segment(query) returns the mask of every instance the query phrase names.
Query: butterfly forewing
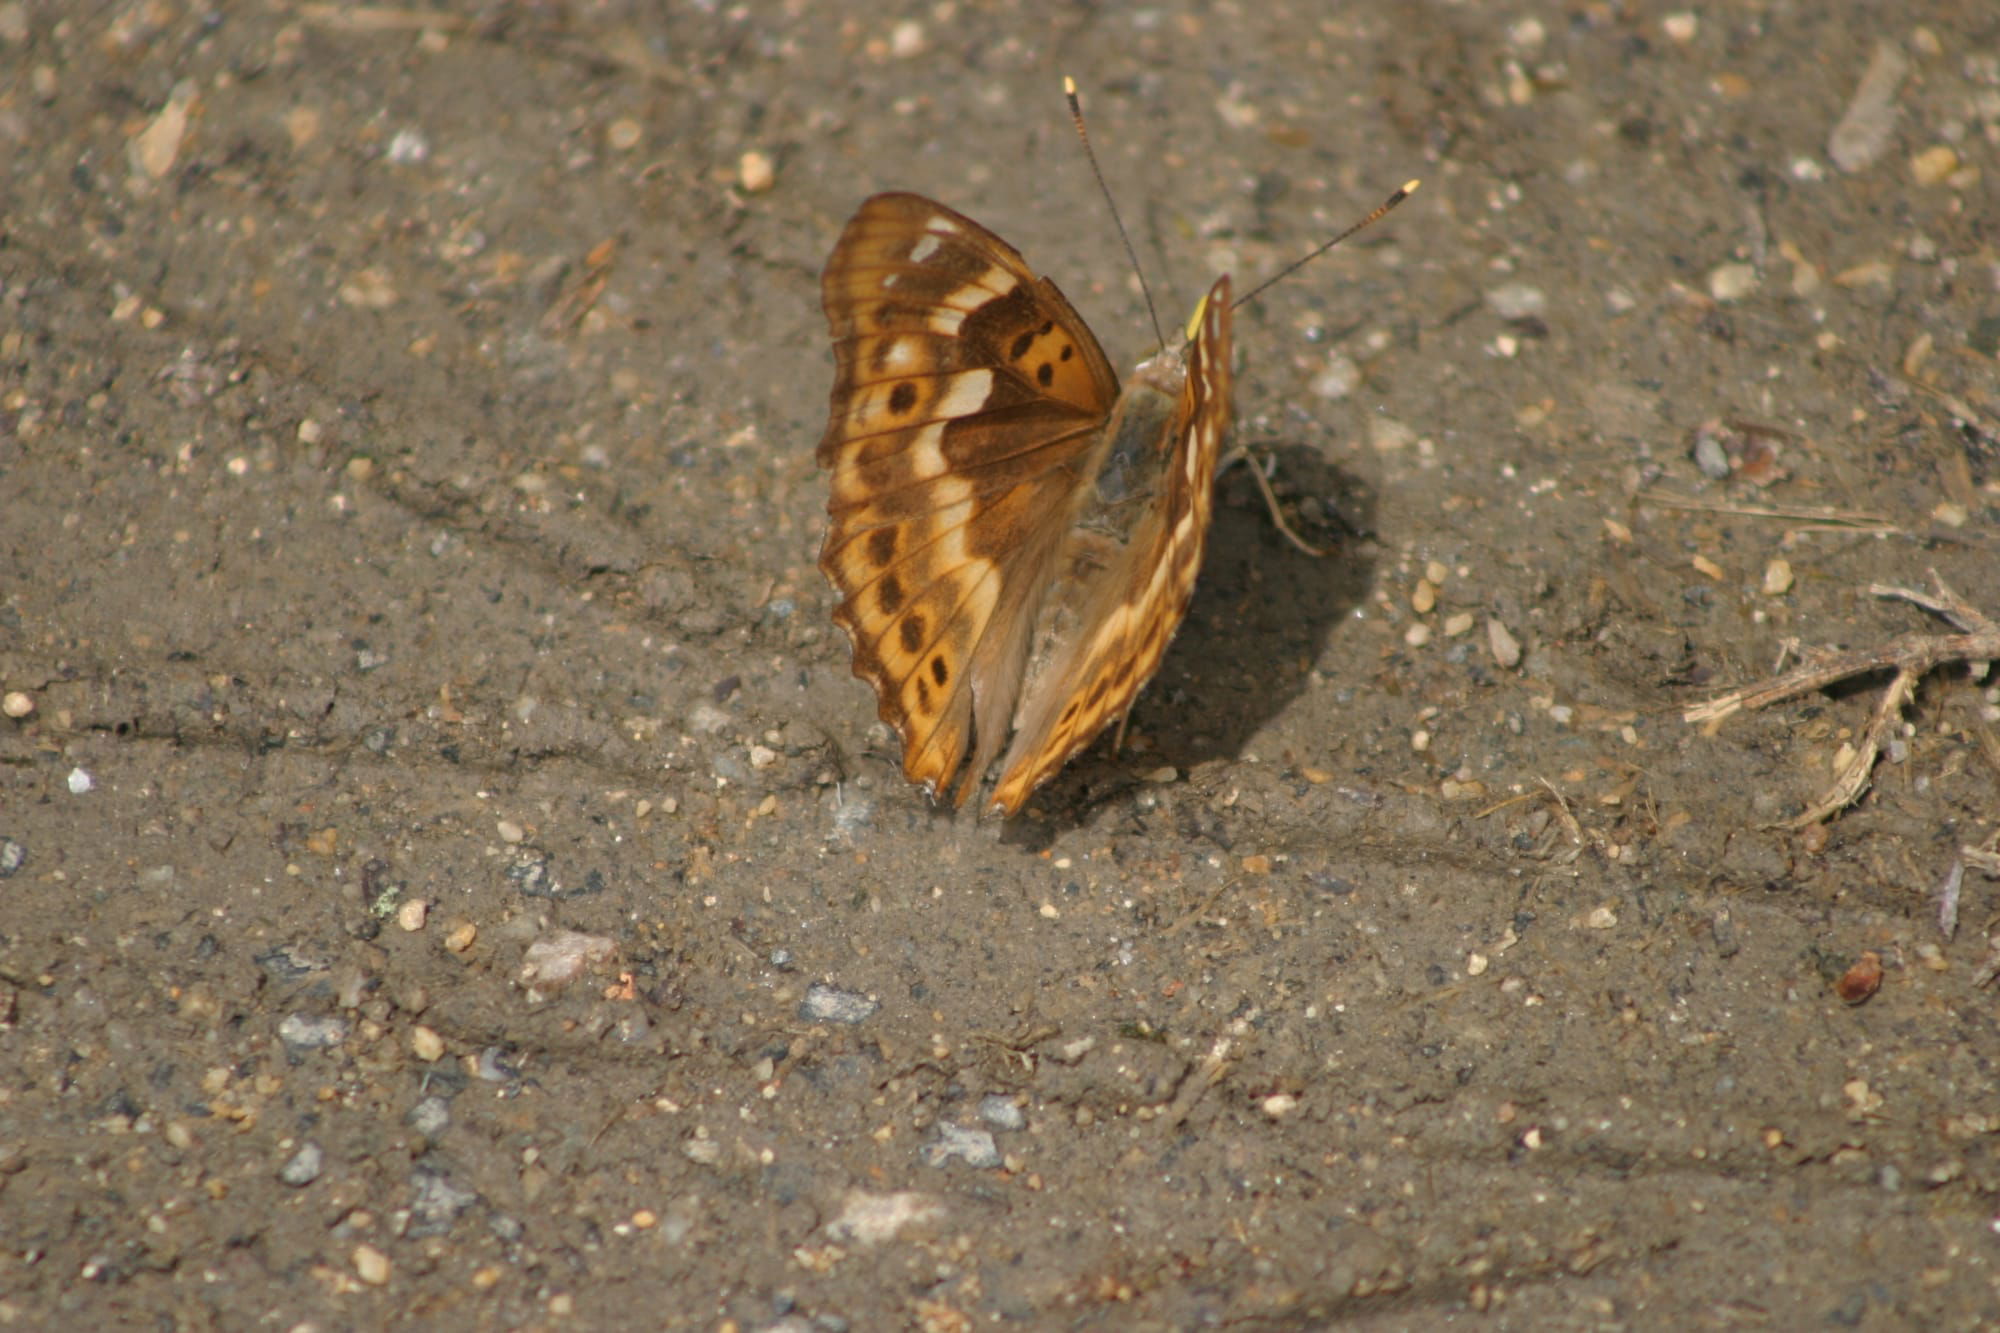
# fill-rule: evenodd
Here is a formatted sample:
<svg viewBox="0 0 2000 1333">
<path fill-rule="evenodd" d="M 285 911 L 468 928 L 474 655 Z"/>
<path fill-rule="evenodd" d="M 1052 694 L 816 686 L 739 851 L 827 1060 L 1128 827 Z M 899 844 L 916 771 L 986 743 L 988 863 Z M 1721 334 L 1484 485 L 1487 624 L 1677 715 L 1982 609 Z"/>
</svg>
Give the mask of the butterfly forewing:
<svg viewBox="0 0 2000 1333">
<path fill-rule="evenodd" d="M 1079 482 L 1082 458 L 1097 440 L 1118 391 L 1116 378 L 1088 329 L 1053 284 L 1032 274 L 1018 252 L 966 217 L 917 195 L 888 194 L 868 199 L 844 231 L 822 277 L 822 295 L 837 358 L 828 425 L 816 457 L 832 474 L 831 525 L 819 563 L 843 599 L 833 614 L 854 642 L 854 671 L 876 689 L 880 716 L 902 734 L 904 774 L 936 791 L 950 786 L 977 745 L 956 795 L 961 802 L 1005 739 L 1013 713 L 1029 630 Z"/>
</svg>

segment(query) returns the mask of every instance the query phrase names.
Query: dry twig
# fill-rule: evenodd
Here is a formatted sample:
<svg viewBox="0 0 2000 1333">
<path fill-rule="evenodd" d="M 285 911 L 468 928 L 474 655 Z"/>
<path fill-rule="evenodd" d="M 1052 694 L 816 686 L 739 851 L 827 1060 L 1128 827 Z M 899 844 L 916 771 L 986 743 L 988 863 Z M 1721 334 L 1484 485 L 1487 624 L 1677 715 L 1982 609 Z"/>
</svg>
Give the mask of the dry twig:
<svg viewBox="0 0 2000 1333">
<path fill-rule="evenodd" d="M 1963 632 L 1955 635 L 1905 635 L 1875 649 L 1828 654 L 1760 685 L 1734 691 L 1684 711 L 1685 722 L 1714 724 L 1739 710 L 1759 708 L 1858 675 L 1889 669 L 1896 673 L 1879 702 L 1861 743 L 1841 770 L 1832 788 L 1803 814 L 1778 827 L 1800 828 L 1824 820 L 1850 805 L 1866 790 L 1875 760 L 1920 677 L 1941 665 L 1953 662 L 1991 662 L 2000 659 L 2000 624 L 1965 601 L 1931 570 L 1934 594 L 1892 585 L 1870 585 L 1870 594 L 1910 601 L 1949 621 Z"/>
<path fill-rule="evenodd" d="M 1689 511 L 1717 513 L 1740 517 L 1776 519 L 1816 527 L 1869 531 L 1894 532 L 1901 530 L 1887 515 L 1820 507 L 1767 504 L 1744 504 L 1727 500 L 1677 494 L 1660 490 L 1647 490 L 1634 497 L 1637 503 Z"/>
</svg>

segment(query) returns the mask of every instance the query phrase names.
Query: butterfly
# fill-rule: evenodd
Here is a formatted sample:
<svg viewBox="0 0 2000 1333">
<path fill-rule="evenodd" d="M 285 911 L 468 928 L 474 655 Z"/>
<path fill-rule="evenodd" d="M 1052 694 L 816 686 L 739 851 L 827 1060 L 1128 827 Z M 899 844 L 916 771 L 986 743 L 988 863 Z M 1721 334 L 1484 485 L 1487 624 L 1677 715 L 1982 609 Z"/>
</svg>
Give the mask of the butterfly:
<svg viewBox="0 0 2000 1333">
<path fill-rule="evenodd" d="M 1017 250 L 965 215 L 915 193 L 882 193 L 866 200 L 841 233 L 821 277 L 836 366 L 828 421 L 815 458 L 830 473 L 829 526 L 818 563 L 840 597 L 832 616 L 852 640 L 854 674 L 874 686 L 880 717 L 900 734 L 904 776 L 961 806 L 997 760 L 989 808 L 1008 816 L 1111 723 L 1121 723 L 1158 667 L 1189 606 L 1210 526 L 1213 481 L 1232 418 L 1231 280 L 1220 277 L 1195 309 L 1181 341 L 1138 365 L 1123 388 L 1092 332 L 1053 282 L 1034 273 Z M 1417 186 L 1412 181 L 1366 218 L 1298 263 L 1304 263 L 1388 211 Z"/>
<path fill-rule="evenodd" d="M 876 689 L 880 717 L 900 733 L 904 776 L 961 806 L 997 757 L 1001 766 L 989 806 L 1007 815 L 1127 709 L 1157 669 L 1190 601 L 1209 526 L 1213 475 L 1231 420 L 1230 280 L 1218 279 L 1195 312 L 1185 341 L 1140 364 L 1123 390 L 1096 338 L 1053 282 L 1035 274 L 1017 250 L 968 217 L 920 195 L 890 192 L 867 199 L 843 231 L 821 278 L 836 363 L 828 426 L 815 456 L 831 474 L 830 525 L 818 563 L 841 597 L 833 616 L 853 641 L 853 672 Z"/>
</svg>

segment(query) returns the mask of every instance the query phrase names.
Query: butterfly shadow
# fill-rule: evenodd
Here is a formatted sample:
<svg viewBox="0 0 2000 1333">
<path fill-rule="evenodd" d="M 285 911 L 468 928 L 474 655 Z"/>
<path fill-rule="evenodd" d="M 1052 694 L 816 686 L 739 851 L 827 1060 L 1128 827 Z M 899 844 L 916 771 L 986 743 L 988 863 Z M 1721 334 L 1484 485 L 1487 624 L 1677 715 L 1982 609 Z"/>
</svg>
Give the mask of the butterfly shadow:
<svg viewBox="0 0 2000 1333">
<path fill-rule="evenodd" d="M 1235 760 L 1305 690 L 1335 631 L 1366 596 L 1374 580 L 1376 491 L 1363 478 L 1334 464 L 1311 445 L 1255 446 L 1254 457 L 1220 476 L 1208 547 L 1189 613 L 1155 677 L 1133 707 L 1125 747 L 1114 753 L 1115 726 L 1036 795 L 1024 817 L 1013 821 L 1003 840 L 1041 849 L 1059 831 L 1085 823 L 1100 808 L 1117 804 L 1170 768 L 1183 775 L 1210 764 Z M 1317 558 L 1298 549 L 1276 528 L 1248 468 L 1276 454 L 1272 478 L 1293 526 L 1305 540 L 1328 553 Z M 1315 736 L 1280 736 L 1275 744 L 1305 762 L 1322 747 Z"/>
</svg>

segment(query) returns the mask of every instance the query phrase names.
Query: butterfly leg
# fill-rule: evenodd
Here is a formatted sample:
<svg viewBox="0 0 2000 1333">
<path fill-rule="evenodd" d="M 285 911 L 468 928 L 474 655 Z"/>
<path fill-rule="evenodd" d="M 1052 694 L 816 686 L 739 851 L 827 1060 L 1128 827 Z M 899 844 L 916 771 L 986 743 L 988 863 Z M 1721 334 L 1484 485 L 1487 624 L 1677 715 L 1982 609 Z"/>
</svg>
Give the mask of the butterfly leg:
<svg viewBox="0 0 2000 1333">
<path fill-rule="evenodd" d="M 1311 545 L 1303 540 L 1288 523 L 1262 466 L 1246 446 L 1240 444 L 1235 446 L 1219 465 L 1218 472 L 1237 462 L 1244 463 L 1255 481 L 1264 500 L 1273 523 L 1292 545 L 1307 555 L 1316 558 L 1324 558 L 1329 552 Z"/>
</svg>

